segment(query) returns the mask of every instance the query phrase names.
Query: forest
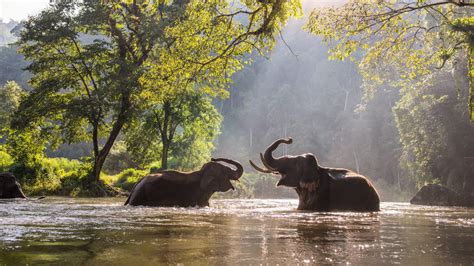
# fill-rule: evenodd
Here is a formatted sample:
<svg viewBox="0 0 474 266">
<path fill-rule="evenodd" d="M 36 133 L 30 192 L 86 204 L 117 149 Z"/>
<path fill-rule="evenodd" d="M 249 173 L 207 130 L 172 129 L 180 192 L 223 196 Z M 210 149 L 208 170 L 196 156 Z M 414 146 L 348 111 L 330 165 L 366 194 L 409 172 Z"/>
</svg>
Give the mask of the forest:
<svg viewBox="0 0 474 266">
<path fill-rule="evenodd" d="M 219 196 L 251 198 L 295 197 L 290 189 L 275 188 L 275 177 L 257 173 L 245 162 L 258 159 L 258 154 L 276 138 L 293 137 L 294 144 L 276 152 L 280 155 L 310 152 L 316 154 L 322 165 L 348 168 L 369 176 L 385 201 L 406 201 L 423 185 L 430 183 L 442 184 L 456 191 L 473 194 L 474 188 L 474 149 L 472 115 L 472 59 L 473 31 L 472 4 L 461 1 L 448 1 L 433 5 L 414 0 L 413 6 L 393 6 L 393 14 L 381 13 L 389 2 L 370 7 L 362 1 L 351 1 L 342 8 L 324 7 L 325 3 L 289 1 L 248 1 L 246 9 L 231 7 L 224 1 L 193 2 L 179 1 L 163 2 L 81 1 L 60 1 L 24 21 L 3 21 L 0 25 L 0 95 L 1 99 L 0 120 L 0 170 L 13 172 L 28 195 L 108 196 L 130 191 L 137 181 L 148 174 L 164 169 L 195 170 L 213 157 L 230 157 L 244 164 L 245 173 L 235 191 Z M 357 12 L 367 12 L 373 16 L 355 21 Z"/>
</svg>

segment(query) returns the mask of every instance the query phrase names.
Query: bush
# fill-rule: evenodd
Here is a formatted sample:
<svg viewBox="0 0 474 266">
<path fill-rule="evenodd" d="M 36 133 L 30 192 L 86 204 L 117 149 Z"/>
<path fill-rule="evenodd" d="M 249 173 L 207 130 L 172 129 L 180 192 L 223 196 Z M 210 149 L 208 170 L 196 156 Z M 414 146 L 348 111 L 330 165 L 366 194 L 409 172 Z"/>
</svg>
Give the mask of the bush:
<svg viewBox="0 0 474 266">
<path fill-rule="evenodd" d="M 123 171 L 116 175 L 105 175 L 101 176 L 102 180 L 108 184 L 109 184 L 130 192 L 138 181 L 149 173 L 149 171 L 147 170 L 139 170 L 131 168 Z"/>
<path fill-rule="evenodd" d="M 15 175 L 22 186 L 22 188 L 27 195 L 47 195 L 60 194 L 62 195 L 69 194 L 64 191 L 63 183 L 66 178 L 70 178 L 79 179 L 79 177 L 82 173 L 81 168 L 83 168 L 83 164 L 76 160 L 70 160 L 63 158 L 44 158 L 38 156 L 27 162 L 14 164 L 9 170 Z"/>
<path fill-rule="evenodd" d="M 4 172 L 8 170 L 13 164 L 14 163 L 12 157 L 5 151 L 1 149 L 0 150 L 0 172 Z"/>
</svg>

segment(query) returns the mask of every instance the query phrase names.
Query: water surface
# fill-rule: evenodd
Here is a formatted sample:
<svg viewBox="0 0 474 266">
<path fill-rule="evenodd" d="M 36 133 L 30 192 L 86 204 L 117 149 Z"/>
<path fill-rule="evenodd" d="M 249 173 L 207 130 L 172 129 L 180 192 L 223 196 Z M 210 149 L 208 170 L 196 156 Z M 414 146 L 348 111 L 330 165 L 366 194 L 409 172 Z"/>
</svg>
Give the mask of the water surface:
<svg viewBox="0 0 474 266">
<path fill-rule="evenodd" d="M 245 200 L 213 200 L 209 208 L 155 208 L 122 206 L 124 199 L 112 198 L 108 199 L 58 198 L 54 197 L 36 201 L 10 200 L 0 200 L 0 264 L 37 264 L 41 263 L 109 265 L 190 264 L 288 265 L 303 264 L 362 264 L 366 265 L 399 264 L 439 265 L 454 264 L 474 265 L 474 209 L 416 206 L 403 203 L 382 203 L 380 213 L 319 213 L 296 211 L 297 200 L 265 200 L 261 199 Z"/>
</svg>

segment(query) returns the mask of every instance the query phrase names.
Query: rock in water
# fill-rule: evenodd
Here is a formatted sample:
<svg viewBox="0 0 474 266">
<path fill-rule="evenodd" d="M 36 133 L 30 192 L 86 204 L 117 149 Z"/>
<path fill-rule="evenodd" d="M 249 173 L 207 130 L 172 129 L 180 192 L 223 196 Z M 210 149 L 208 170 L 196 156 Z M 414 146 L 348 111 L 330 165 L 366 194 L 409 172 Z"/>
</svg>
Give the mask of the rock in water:
<svg viewBox="0 0 474 266">
<path fill-rule="evenodd" d="M 421 205 L 452 206 L 459 206 L 474 207 L 474 199 L 467 195 L 463 195 L 459 194 L 452 190 L 446 187 L 440 185 L 434 184 L 430 184 L 422 187 L 417 193 L 410 201 L 411 204 Z"/>
</svg>

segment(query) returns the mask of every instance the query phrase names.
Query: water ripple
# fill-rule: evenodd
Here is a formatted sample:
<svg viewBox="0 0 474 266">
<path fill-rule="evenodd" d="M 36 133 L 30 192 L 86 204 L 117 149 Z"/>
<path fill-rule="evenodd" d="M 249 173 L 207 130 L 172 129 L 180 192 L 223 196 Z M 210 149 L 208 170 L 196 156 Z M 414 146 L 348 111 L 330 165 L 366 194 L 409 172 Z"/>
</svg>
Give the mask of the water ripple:
<svg viewBox="0 0 474 266">
<path fill-rule="evenodd" d="M 297 211 L 297 200 L 256 199 L 236 200 L 213 200 L 208 208 L 156 208 L 123 206 L 124 199 L 83 199 L 51 197 L 40 201 L 0 200 L 0 264 L 20 261 L 24 263 L 58 263 L 72 260 L 78 263 L 107 264 L 113 262 L 153 264 L 170 263 L 192 263 L 199 259 L 214 264 L 236 262 L 244 264 L 346 263 L 367 264 L 402 263 L 414 264 L 419 262 L 423 264 L 461 263 L 472 262 L 474 251 L 474 209 L 419 206 L 403 203 L 382 203 L 380 213 L 357 213 L 343 212 L 325 213 Z M 141 254 L 142 260 L 127 254 Z"/>
</svg>

